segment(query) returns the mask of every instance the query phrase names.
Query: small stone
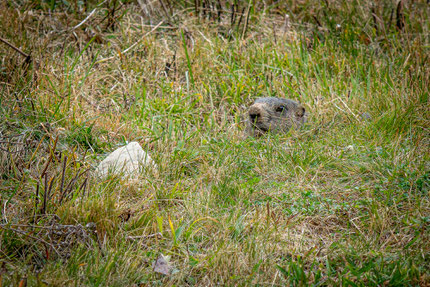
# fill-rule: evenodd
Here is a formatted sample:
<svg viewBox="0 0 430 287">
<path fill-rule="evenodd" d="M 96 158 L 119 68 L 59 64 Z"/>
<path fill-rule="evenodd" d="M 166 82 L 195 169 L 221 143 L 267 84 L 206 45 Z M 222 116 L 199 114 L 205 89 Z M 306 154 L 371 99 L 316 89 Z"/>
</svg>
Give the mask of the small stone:
<svg viewBox="0 0 430 287">
<path fill-rule="evenodd" d="M 363 120 L 371 120 L 372 118 L 372 117 L 369 113 L 365 112 L 364 112 L 360 115 Z"/>
<path fill-rule="evenodd" d="M 354 146 L 353 145 L 349 145 L 343 149 L 346 151 L 353 151 L 354 150 Z"/>
<path fill-rule="evenodd" d="M 323 96 L 317 96 L 315 99 L 315 103 L 325 102 L 323 101 L 325 101 L 325 97 Z"/>
<path fill-rule="evenodd" d="M 90 222 L 86 224 L 85 228 L 90 229 L 96 229 L 96 224 L 94 222 Z"/>
<path fill-rule="evenodd" d="M 161 254 L 160 254 L 156 261 L 152 264 L 153 271 L 158 273 L 166 275 L 170 275 L 172 268 L 169 264 L 165 256 Z"/>
<path fill-rule="evenodd" d="M 110 172 L 118 174 L 123 173 L 124 176 L 128 176 L 137 174 L 142 166 L 152 166 L 156 167 L 156 165 L 152 159 L 142 148 L 139 143 L 135 142 L 131 142 L 125 146 L 117 149 L 106 157 L 98 166 L 95 172 L 101 177 L 107 176 Z"/>
</svg>

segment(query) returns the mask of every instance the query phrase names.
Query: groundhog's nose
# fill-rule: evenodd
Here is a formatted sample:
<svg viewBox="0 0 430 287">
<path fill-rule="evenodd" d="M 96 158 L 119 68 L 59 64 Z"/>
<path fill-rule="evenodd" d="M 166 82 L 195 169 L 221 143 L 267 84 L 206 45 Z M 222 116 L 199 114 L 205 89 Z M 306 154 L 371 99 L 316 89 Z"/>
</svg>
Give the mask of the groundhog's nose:
<svg viewBox="0 0 430 287">
<path fill-rule="evenodd" d="M 261 121 L 262 117 L 264 116 L 263 112 L 263 108 L 261 104 L 260 103 L 256 103 L 250 107 L 248 114 L 249 114 L 249 118 L 252 123 L 255 123 Z"/>
<path fill-rule="evenodd" d="M 257 121 L 260 116 L 261 118 L 261 116 L 260 112 L 256 111 L 250 111 L 249 116 L 251 121 L 253 122 Z"/>
<path fill-rule="evenodd" d="M 249 115 L 250 121 L 254 123 L 259 120 L 259 119 L 262 116 L 260 107 L 254 105 L 250 107 L 249 111 Z"/>
</svg>

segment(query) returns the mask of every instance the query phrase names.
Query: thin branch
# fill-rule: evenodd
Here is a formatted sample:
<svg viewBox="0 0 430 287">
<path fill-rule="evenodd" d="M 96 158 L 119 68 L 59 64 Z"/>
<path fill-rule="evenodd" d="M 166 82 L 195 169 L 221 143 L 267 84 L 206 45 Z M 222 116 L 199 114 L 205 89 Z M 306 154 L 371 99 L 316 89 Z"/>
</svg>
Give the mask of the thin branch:
<svg viewBox="0 0 430 287">
<path fill-rule="evenodd" d="M 77 25 L 75 26 L 71 29 L 72 31 L 76 29 L 82 25 L 96 12 L 97 8 L 94 8 L 92 12 L 90 12 L 90 14 L 81 22 Z"/>
<path fill-rule="evenodd" d="M 67 160 L 67 156 L 65 155 L 63 163 L 62 175 L 61 180 L 60 189 L 60 193 L 61 197 L 63 196 L 63 192 L 65 177 L 66 166 Z"/>
<path fill-rule="evenodd" d="M 134 240 L 141 239 L 146 239 L 154 237 L 158 237 L 159 238 L 163 237 L 161 233 L 159 232 L 157 233 L 148 235 L 136 236 L 126 236 L 126 239 Z"/>
<path fill-rule="evenodd" d="M 147 36 L 157 29 L 163 22 L 164 21 L 160 21 L 160 23 L 158 24 L 152 29 L 144 35 L 143 36 L 140 40 L 135 43 L 128 48 L 122 51 L 121 53 L 124 54 L 126 53 L 137 45 Z"/>
<path fill-rule="evenodd" d="M 163 24 L 164 20 L 157 24 L 157 25 L 153 27 L 153 29 L 145 34 L 144 34 L 140 40 L 136 42 L 128 48 L 124 50 L 123 51 L 118 53 L 117 55 L 121 55 L 120 56 L 126 53 L 137 45 L 145 38 L 159 27 Z M 102 59 L 101 60 L 96 63 L 98 64 L 115 58 L 115 56 L 113 56 L 108 58 Z"/>
<path fill-rule="evenodd" d="M 397 16 L 396 25 L 398 29 L 399 30 L 401 31 L 404 27 L 404 16 L 402 12 L 403 6 L 403 0 L 400 0 L 397 5 L 396 16 Z"/>
<path fill-rule="evenodd" d="M 26 232 L 22 230 L 18 229 L 16 229 L 4 226 L 5 225 L 0 224 L 0 228 L 1 228 L 5 230 L 9 230 L 16 233 L 21 234 L 30 238 L 34 240 L 39 241 L 51 247 L 57 254 L 57 255 L 61 257 L 61 255 L 52 244 L 40 238 L 33 236 Z"/>
<path fill-rule="evenodd" d="M 19 53 L 23 56 L 27 58 L 31 57 L 29 56 L 31 55 L 27 54 L 15 46 L 10 43 L 4 39 L 0 37 L 0 41 L 7 45 L 11 48 L 18 52 Z"/>
<path fill-rule="evenodd" d="M 246 17 L 243 31 L 242 36 L 242 40 L 244 39 L 248 26 L 249 19 L 250 13 L 250 11 L 252 4 L 253 1 L 250 1 L 248 6 L 247 13 Z"/>
</svg>

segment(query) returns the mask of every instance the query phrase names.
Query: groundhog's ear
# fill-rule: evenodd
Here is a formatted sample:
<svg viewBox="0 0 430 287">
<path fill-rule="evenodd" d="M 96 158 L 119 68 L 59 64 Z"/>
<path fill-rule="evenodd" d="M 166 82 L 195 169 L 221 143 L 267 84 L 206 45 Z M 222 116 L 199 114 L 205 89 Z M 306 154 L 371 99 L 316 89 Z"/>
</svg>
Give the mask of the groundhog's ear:
<svg viewBox="0 0 430 287">
<path fill-rule="evenodd" d="M 296 115 L 298 118 L 302 118 L 304 115 L 306 111 L 304 107 L 303 106 L 299 106 L 296 111 Z"/>
</svg>

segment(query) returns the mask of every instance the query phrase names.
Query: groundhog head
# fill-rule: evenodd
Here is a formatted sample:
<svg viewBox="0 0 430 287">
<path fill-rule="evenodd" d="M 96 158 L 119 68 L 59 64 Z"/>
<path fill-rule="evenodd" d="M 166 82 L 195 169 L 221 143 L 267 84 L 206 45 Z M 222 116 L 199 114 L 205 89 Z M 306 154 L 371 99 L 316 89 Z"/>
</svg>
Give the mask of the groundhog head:
<svg viewBox="0 0 430 287">
<path fill-rule="evenodd" d="M 286 132 L 293 127 L 298 128 L 306 121 L 307 114 L 305 108 L 300 104 L 292 100 L 273 97 L 266 97 L 264 98 L 258 98 L 250 107 L 248 111 L 248 130 L 251 135 L 260 136 L 267 132 Z"/>
</svg>

